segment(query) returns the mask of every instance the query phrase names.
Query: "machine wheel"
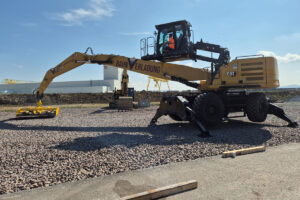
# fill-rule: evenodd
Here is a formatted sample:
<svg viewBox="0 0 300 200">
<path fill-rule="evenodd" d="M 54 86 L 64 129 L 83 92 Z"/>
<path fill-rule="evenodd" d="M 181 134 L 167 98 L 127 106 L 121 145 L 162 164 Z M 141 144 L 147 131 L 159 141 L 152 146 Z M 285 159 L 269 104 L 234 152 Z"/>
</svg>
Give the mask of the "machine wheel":
<svg viewBox="0 0 300 200">
<path fill-rule="evenodd" d="M 196 117 L 203 123 L 207 125 L 215 125 L 221 122 L 223 117 L 224 117 L 224 110 L 225 110 L 223 101 L 222 100 L 218 95 L 212 92 L 208 92 L 210 93 L 204 93 L 197 96 L 194 101 L 193 105 L 193 109 L 196 113 Z"/>
<path fill-rule="evenodd" d="M 269 105 L 266 97 L 265 94 L 261 93 L 253 93 L 249 95 L 246 105 L 246 113 L 248 117 L 249 120 L 255 122 L 262 122 L 266 119 L 268 111 L 268 107 Z"/>
<path fill-rule="evenodd" d="M 169 114 L 170 118 L 171 118 L 176 121 L 183 121 L 181 118 L 174 114 Z"/>
</svg>

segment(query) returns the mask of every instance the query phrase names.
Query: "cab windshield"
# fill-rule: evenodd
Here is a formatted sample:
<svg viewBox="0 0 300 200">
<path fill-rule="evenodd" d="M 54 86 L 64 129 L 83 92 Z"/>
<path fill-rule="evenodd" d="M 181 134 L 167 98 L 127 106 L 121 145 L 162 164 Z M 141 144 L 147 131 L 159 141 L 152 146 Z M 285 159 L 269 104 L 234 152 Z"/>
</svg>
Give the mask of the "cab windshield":
<svg viewBox="0 0 300 200">
<path fill-rule="evenodd" d="M 161 29 L 160 31 L 158 45 L 158 49 L 160 54 L 161 54 L 172 51 L 181 49 L 181 48 L 183 41 L 183 36 L 184 34 L 182 25 L 177 25 L 174 27 Z M 175 32 L 174 30 L 175 27 Z"/>
<path fill-rule="evenodd" d="M 159 40 L 159 50 L 160 54 L 163 54 L 169 45 L 169 40 L 172 35 L 173 35 L 173 31 L 172 30 L 168 31 L 168 29 L 163 29 L 160 31 Z"/>
</svg>

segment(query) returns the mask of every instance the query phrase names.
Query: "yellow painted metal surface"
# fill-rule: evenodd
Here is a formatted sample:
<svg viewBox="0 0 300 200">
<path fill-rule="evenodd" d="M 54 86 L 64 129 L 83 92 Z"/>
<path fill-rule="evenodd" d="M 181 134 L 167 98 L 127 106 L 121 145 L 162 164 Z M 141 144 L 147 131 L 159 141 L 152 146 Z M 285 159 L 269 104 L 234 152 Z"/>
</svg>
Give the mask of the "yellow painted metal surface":
<svg viewBox="0 0 300 200">
<path fill-rule="evenodd" d="M 16 113 L 16 117 L 53 117 L 57 116 L 59 112 L 59 108 L 57 107 L 43 107 L 42 104 L 41 100 L 37 102 L 37 106 L 36 107 L 32 107 L 22 108 L 18 109 Z"/>
<path fill-rule="evenodd" d="M 111 55 L 100 54 L 94 55 L 89 55 L 77 52 L 75 52 L 70 56 L 55 67 L 47 71 L 47 72 L 38 89 L 39 94 L 43 93 L 54 78 L 60 75 L 80 66 L 86 63 L 92 63 L 105 64 L 124 69 L 147 75 L 163 79 L 168 79 L 165 75 L 180 77 L 189 81 L 205 80 L 209 79 L 210 75 L 209 71 L 205 69 L 200 69 L 194 68 L 187 66 L 168 63 L 159 62 L 151 61 L 146 61 L 139 59 L 124 57 L 125 56 Z"/>
<path fill-rule="evenodd" d="M 161 86 L 162 82 L 166 83 L 169 90 L 170 92 L 170 86 L 169 88 L 168 80 L 154 77 L 153 76 L 149 76 L 148 79 L 147 88 L 146 86 L 146 91 L 150 90 L 149 89 L 150 83 L 152 79 L 155 83 L 155 87 L 157 87 L 160 92 L 161 90 Z"/>
<path fill-rule="evenodd" d="M 227 65 L 223 65 L 220 69 L 219 73 L 216 75 L 215 80 L 211 84 L 211 74 L 209 70 L 205 69 L 200 69 L 182 65 L 151 61 L 145 61 L 140 59 L 130 58 L 122 56 L 101 54 L 93 55 L 89 55 L 77 52 L 76 52 L 55 67 L 48 71 L 40 85 L 38 92 L 42 94 L 54 78 L 86 63 L 92 63 L 105 64 L 147 75 L 160 79 L 169 80 L 168 76 L 175 76 L 190 81 L 202 81 L 202 83 L 199 89 L 212 90 L 217 90 L 224 87 L 230 88 L 251 86 L 252 88 L 256 85 L 259 88 L 272 88 L 279 87 L 278 71 L 276 59 L 272 57 L 260 57 L 244 59 L 236 59 L 232 61 Z M 203 80 L 206 81 L 204 85 Z"/>
<path fill-rule="evenodd" d="M 195 68 L 183 65 L 152 61 L 147 61 L 139 59 L 115 55 L 100 54 L 92 55 L 76 52 L 70 56 L 55 67 L 47 71 L 37 91 L 38 95 L 42 95 L 54 78 L 86 63 L 106 64 L 126 70 L 128 70 L 154 77 L 157 79 L 170 80 L 170 76 L 177 77 L 189 81 L 195 81 L 200 83 L 198 89 L 201 90 L 219 90 L 237 88 L 275 88 L 279 86 L 277 63 L 276 59 L 272 57 L 258 57 L 243 59 L 236 59 L 232 61 L 227 65 L 222 65 L 213 82 L 211 82 L 211 72 L 206 69 Z M 29 108 L 16 112 L 40 113 L 47 110 L 51 110 L 51 108 L 46 109 L 38 105 L 35 109 Z M 126 72 L 124 81 L 123 83 L 128 85 L 128 77 Z"/>
<path fill-rule="evenodd" d="M 207 80 L 207 84 L 201 85 L 199 89 L 213 90 L 217 90 L 223 88 L 275 88 L 279 87 L 279 78 L 277 62 L 274 57 L 254 57 L 256 58 L 238 59 L 232 60 L 228 65 L 224 65 L 221 67 L 219 72 L 211 85 Z"/>
</svg>

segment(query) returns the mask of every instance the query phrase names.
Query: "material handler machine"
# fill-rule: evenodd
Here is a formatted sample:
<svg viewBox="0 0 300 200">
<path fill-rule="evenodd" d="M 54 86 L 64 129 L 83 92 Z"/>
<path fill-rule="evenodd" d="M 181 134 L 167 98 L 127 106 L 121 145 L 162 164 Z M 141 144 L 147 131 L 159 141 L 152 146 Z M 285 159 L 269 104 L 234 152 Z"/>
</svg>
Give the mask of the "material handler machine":
<svg viewBox="0 0 300 200">
<path fill-rule="evenodd" d="M 277 62 L 274 57 L 266 57 L 262 55 L 238 57 L 230 61 L 230 53 L 228 49 L 214 44 L 203 42 L 203 40 L 194 43 L 192 40 L 191 24 L 185 20 L 156 25 L 157 32 L 154 37 L 145 38 L 141 40 L 141 59 L 131 58 L 117 55 L 95 54 L 91 54 L 76 52 L 56 66 L 48 71 L 45 76 L 36 92 L 37 104 L 37 108 L 22 108 L 17 111 L 17 117 L 38 116 L 55 117 L 58 113 L 58 108 L 45 108 L 41 105 L 44 92 L 53 79 L 58 76 L 82 65 L 88 63 L 93 63 L 103 65 L 108 65 L 163 79 L 176 81 L 198 90 L 199 91 L 188 95 L 177 95 L 162 98 L 160 105 L 156 113 L 151 122 L 153 124 L 163 115 L 168 115 L 173 119 L 179 121 L 191 121 L 201 130 L 201 136 L 209 136 L 209 132 L 205 127 L 218 124 L 228 117 L 229 113 L 236 112 L 243 112 L 252 122 L 264 122 L 268 114 L 272 114 L 288 122 L 288 127 L 296 127 L 299 125 L 287 116 L 283 110 L 270 102 L 263 92 L 250 92 L 246 89 L 256 89 L 275 88 L 279 87 L 279 80 L 278 75 Z M 210 68 L 195 68 L 169 62 L 182 60 L 205 61 L 210 63 Z M 196 52 L 199 50 L 205 51 L 218 54 L 217 58 L 200 55 Z"/>
</svg>

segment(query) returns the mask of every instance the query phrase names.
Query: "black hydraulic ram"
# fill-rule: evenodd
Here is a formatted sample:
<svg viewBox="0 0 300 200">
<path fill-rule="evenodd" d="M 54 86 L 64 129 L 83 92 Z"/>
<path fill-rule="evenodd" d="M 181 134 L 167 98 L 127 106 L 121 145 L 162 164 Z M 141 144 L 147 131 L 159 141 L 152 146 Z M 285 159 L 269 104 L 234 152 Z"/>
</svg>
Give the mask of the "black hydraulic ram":
<svg viewBox="0 0 300 200">
<path fill-rule="evenodd" d="M 190 108 L 189 103 L 185 98 L 181 96 L 177 96 L 178 100 L 182 102 L 184 106 L 186 111 L 189 113 L 190 117 L 190 121 L 194 123 L 200 131 L 201 133 L 198 135 L 201 137 L 211 137 L 210 133 L 209 132 L 205 127 L 197 118 L 195 113 L 193 109 Z"/>
<path fill-rule="evenodd" d="M 191 107 L 191 104 L 185 97 L 181 96 L 173 96 L 169 97 L 163 97 L 159 107 L 155 115 L 152 119 L 150 124 L 152 125 L 156 123 L 159 118 L 164 115 L 176 116 L 178 118 L 182 120 L 185 120 L 193 122 L 201 132 L 199 135 L 201 137 L 210 137 L 210 133 L 209 132 L 205 127 L 197 118 L 195 113 Z"/>
<path fill-rule="evenodd" d="M 284 110 L 273 104 L 269 103 L 268 112 L 268 114 L 272 114 L 288 122 L 288 127 L 294 127 L 292 128 L 298 127 L 298 123 L 290 118 L 285 114 Z"/>
</svg>

